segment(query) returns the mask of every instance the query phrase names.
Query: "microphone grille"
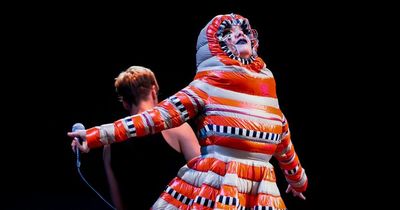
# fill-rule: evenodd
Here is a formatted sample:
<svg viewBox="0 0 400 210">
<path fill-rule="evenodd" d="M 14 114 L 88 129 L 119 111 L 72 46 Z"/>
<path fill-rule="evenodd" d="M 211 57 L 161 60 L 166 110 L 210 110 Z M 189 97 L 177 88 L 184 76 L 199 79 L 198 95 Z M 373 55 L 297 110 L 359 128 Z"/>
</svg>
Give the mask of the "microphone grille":
<svg viewBox="0 0 400 210">
<path fill-rule="evenodd" d="M 85 128 L 83 124 L 81 123 L 75 123 L 72 127 L 72 132 L 79 130 L 85 130 Z"/>
</svg>

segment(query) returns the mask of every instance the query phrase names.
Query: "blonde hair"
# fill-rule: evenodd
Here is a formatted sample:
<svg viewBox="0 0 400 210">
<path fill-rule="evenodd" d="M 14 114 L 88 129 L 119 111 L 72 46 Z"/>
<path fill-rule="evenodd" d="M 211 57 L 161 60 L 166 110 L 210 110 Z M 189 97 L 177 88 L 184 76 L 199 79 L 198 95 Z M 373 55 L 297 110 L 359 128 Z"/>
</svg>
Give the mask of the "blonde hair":
<svg viewBox="0 0 400 210">
<path fill-rule="evenodd" d="M 115 84 L 116 91 L 119 96 L 119 99 L 126 102 L 130 104 L 138 105 L 138 101 L 145 99 L 149 94 L 153 86 L 154 85 L 158 93 L 159 88 L 158 84 L 153 72 L 151 70 L 141 66 L 132 66 L 123 72 L 122 71 L 116 79 L 115 77 Z"/>
</svg>

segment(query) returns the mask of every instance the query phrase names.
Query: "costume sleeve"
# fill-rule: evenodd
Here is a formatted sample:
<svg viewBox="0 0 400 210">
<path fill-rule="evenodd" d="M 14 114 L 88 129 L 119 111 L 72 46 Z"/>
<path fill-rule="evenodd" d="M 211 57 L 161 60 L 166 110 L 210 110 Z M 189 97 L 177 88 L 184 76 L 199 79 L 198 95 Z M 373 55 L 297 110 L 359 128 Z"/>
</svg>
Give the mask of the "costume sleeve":
<svg viewBox="0 0 400 210">
<path fill-rule="evenodd" d="M 289 127 L 287 121 L 285 117 L 283 117 L 283 128 L 282 139 L 277 148 L 274 155 L 275 157 L 279 161 L 279 165 L 285 175 L 285 177 L 288 182 L 295 190 L 299 192 L 303 192 L 306 190 L 308 182 L 306 174 L 304 169 L 301 165 L 298 157 L 295 151 L 294 146 L 291 141 L 291 137 Z"/>
<path fill-rule="evenodd" d="M 113 123 L 103 125 L 91 128 L 86 131 L 86 137 L 89 148 L 101 147 L 103 145 L 126 140 L 131 137 L 140 137 L 159 132 L 163 130 L 179 126 L 199 113 L 204 108 L 204 97 L 206 97 L 202 91 L 193 86 L 189 85 L 172 96 L 164 100 L 154 107 L 141 113 L 118 120 Z"/>
</svg>

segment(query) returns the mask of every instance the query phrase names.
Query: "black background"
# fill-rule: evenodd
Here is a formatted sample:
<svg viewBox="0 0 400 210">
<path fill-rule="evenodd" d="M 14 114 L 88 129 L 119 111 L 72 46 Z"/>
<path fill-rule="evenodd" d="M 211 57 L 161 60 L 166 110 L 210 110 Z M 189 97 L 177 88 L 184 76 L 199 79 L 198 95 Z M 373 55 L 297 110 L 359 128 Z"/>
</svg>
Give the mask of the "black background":
<svg viewBox="0 0 400 210">
<path fill-rule="evenodd" d="M 6 112 L 12 112 L 11 119 L 4 119 L 10 125 L 4 153 L 3 192 L 6 203 L 5 209 L 109 209 L 80 179 L 75 168 L 75 158 L 70 148 L 70 140 L 66 134 L 75 122 L 82 122 L 87 128 L 117 120 L 127 114 L 119 103 L 113 86 L 114 78 L 122 71 L 132 65 L 146 66 L 155 72 L 161 89 L 160 98 L 164 99 L 187 85 L 195 75 L 195 49 L 198 33 L 216 14 L 238 13 L 249 19 L 252 27 L 258 30 L 260 44 L 259 53 L 275 76 L 280 105 L 289 122 L 295 147 L 309 178 L 309 187 L 305 195 L 308 199 L 304 201 L 285 194 L 286 185 L 283 175 L 277 170 L 280 191 L 289 209 L 324 209 L 328 207 L 342 207 L 341 201 L 354 196 L 356 183 L 345 184 L 353 181 L 356 175 L 346 171 L 356 164 L 345 158 L 356 135 L 351 132 L 354 124 L 348 122 L 360 116 L 347 114 L 357 107 L 348 101 L 360 97 L 354 78 L 360 69 L 356 67 L 358 57 L 350 55 L 358 47 L 357 36 L 352 34 L 354 28 L 364 23 L 342 17 L 354 11 L 335 5 L 311 5 L 303 4 L 281 5 L 246 3 L 235 4 L 231 2 L 223 3 L 193 2 L 191 6 L 185 4 L 148 2 L 148 6 L 95 4 L 90 5 L 70 4 L 16 5 L 15 12 L 5 16 L 7 27 L 6 54 L 3 58 L 11 64 L 3 80 L 4 97 L 8 97 Z M 98 149 L 82 156 L 82 169 L 90 183 L 109 199 L 102 163 L 102 150 Z M 149 164 L 158 165 L 149 155 Z M 142 148 L 150 153 L 152 148 Z"/>
</svg>

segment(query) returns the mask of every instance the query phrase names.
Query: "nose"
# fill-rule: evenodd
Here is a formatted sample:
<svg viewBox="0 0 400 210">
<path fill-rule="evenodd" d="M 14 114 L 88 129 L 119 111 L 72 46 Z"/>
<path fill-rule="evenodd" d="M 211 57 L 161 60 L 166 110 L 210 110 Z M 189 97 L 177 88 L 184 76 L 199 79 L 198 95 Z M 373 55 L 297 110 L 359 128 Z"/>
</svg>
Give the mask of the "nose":
<svg viewBox="0 0 400 210">
<path fill-rule="evenodd" d="M 244 32 L 240 29 L 236 29 L 234 32 L 234 37 L 237 39 L 241 37 L 244 37 L 245 36 Z"/>
</svg>

